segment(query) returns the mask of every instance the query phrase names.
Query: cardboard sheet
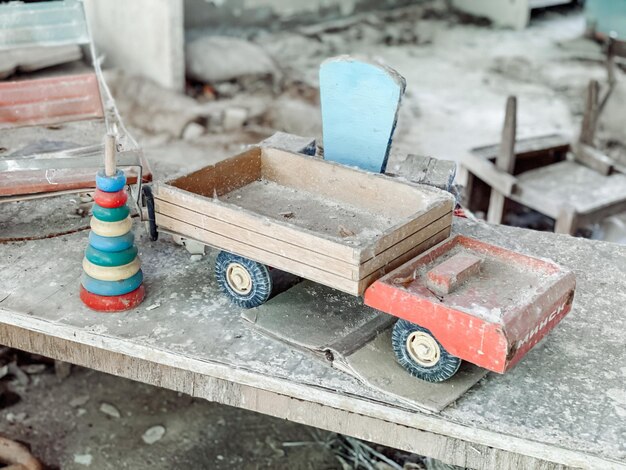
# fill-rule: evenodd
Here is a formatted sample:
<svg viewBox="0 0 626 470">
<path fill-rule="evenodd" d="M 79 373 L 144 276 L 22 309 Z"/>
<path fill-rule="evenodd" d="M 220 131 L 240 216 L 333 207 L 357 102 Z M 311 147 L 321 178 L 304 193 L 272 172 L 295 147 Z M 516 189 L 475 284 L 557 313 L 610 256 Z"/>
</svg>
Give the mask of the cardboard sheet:
<svg viewBox="0 0 626 470">
<path fill-rule="evenodd" d="M 361 299 L 309 281 L 305 281 L 273 298 L 262 306 L 242 312 L 242 316 L 265 334 L 299 349 L 304 350 L 335 367 L 353 376 L 368 386 L 391 396 L 407 407 L 434 412 L 439 412 L 455 401 L 486 375 L 487 371 L 463 362 L 460 372 L 453 378 L 443 383 L 433 384 L 412 377 L 396 361 L 391 345 L 391 328 L 395 322 L 395 318 L 363 305 Z"/>
</svg>

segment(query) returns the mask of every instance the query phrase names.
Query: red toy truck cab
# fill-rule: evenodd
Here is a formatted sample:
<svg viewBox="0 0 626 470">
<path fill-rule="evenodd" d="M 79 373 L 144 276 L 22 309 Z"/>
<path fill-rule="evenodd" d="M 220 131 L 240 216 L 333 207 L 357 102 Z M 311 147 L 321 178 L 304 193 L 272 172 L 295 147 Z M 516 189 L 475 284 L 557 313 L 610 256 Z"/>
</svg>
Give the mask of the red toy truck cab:
<svg viewBox="0 0 626 470">
<path fill-rule="evenodd" d="M 503 373 L 510 369 L 560 321 L 571 309 L 575 285 L 574 275 L 553 263 L 514 252 L 470 238 L 458 235 L 432 248 L 373 283 L 365 293 L 365 304 L 399 318 L 395 326 L 392 338 L 394 350 L 400 364 L 416 377 L 431 381 L 442 381 L 454 375 L 462 359 L 494 372 Z"/>
</svg>

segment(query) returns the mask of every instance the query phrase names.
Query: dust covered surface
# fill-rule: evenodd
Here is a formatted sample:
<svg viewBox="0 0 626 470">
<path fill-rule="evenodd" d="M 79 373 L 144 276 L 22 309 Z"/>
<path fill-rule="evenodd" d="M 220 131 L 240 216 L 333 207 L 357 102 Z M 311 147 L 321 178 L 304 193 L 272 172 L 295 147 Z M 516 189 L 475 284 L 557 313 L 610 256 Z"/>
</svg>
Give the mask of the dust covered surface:
<svg viewBox="0 0 626 470">
<path fill-rule="evenodd" d="M 492 374 L 468 392 L 456 405 L 443 411 L 442 415 L 449 419 L 506 434 L 530 439 L 619 461 L 623 465 L 626 460 L 626 324 L 626 247 L 619 245 L 507 227 L 495 227 L 482 223 L 457 220 L 454 232 L 539 258 L 547 258 L 574 272 L 577 284 L 572 311 L 508 373 L 501 376 Z"/>
<path fill-rule="evenodd" d="M 426 275 L 429 271 L 453 256 L 460 254 L 471 254 L 479 257 L 482 261 L 479 272 L 462 283 L 450 293 L 443 296 L 441 300 L 449 307 L 463 311 L 489 322 L 500 323 L 508 311 L 518 309 L 530 303 L 536 296 L 545 291 L 549 284 L 559 278 L 559 272 L 552 273 L 535 269 L 521 262 L 515 263 L 492 254 L 487 254 L 473 250 L 461 245 L 457 244 L 441 256 L 430 262 L 418 268 L 414 275 L 417 281 L 407 286 L 408 290 L 422 296 L 435 296 L 426 286 Z"/>
<path fill-rule="evenodd" d="M 443 419 L 499 435 L 510 435 L 611 459 L 626 460 L 625 415 L 626 351 L 623 346 L 626 332 L 626 247 L 537 232 L 458 221 L 454 229 L 459 233 L 533 256 L 549 258 L 576 273 L 577 289 L 572 312 L 510 372 L 503 376 L 491 374 L 440 415 Z M 133 347 L 149 348 L 156 358 L 171 354 L 191 362 L 226 364 L 234 371 L 250 373 L 273 380 L 283 380 L 316 390 L 322 389 L 360 400 L 372 400 L 398 410 L 403 407 L 390 397 L 362 386 L 353 378 L 303 353 L 256 333 L 240 319 L 241 309 L 232 306 L 221 293 L 213 277 L 213 253 L 199 261 L 192 261 L 187 253 L 166 238 L 151 244 L 139 230 L 138 245 L 144 268 L 147 298 L 139 308 L 117 315 L 98 315 L 86 309 L 78 299 L 80 264 L 87 241 L 86 232 L 40 241 L 0 244 L 0 256 L 7 262 L 0 274 L 0 308 L 22 313 L 21 318 L 80 334 L 116 340 Z M 296 307 L 305 313 L 315 307 L 304 302 Z"/>
<path fill-rule="evenodd" d="M 272 219 L 314 232 L 350 245 L 357 246 L 364 245 L 376 239 L 386 230 L 401 222 L 401 219 L 390 213 L 383 215 L 340 201 L 331 199 L 305 190 L 288 187 L 266 179 L 260 179 L 222 196 L 220 200 Z"/>
</svg>

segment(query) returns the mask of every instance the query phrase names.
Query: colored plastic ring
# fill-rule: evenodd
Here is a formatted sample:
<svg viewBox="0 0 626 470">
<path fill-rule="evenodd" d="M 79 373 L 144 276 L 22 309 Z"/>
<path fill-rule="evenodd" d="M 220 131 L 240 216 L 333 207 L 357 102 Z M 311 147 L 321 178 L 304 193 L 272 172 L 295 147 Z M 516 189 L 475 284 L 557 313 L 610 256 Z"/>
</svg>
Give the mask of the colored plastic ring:
<svg viewBox="0 0 626 470">
<path fill-rule="evenodd" d="M 98 235 L 92 231 L 89 235 L 89 244 L 95 249 L 106 252 L 117 252 L 125 250 L 133 246 L 134 240 L 134 232 L 131 231 L 121 236 L 115 237 L 105 237 Z"/>
<path fill-rule="evenodd" d="M 80 298 L 85 305 L 89 308 L 101 312 L 119 312 L 135 308 L 137 306 L 142 302 L 145 296 L 145 289 L 143 285 L 141 285 L 136 289 L 126 294 L 115 296 L 103 296 L 92 293 L 88 291 L 81 285 L 80 290 Z"/>
<path fill-rule="evenodd" d="M 94 195 L 94 199 L 95 203 L 102 207 L 107 208 L 115 208 L 120 207 L 125 205 L 128 199 L 128 195 L 125 189 L 113 193 L 109 193 L 96 189 Z"/>
<path fill-rule="evenodd" d="M 92 217 L 90 222 L 91 230 L 100 236 L 109 237 L 116 237 L 124 235 L 132 229 L 132 221 L 130 217 L 116 222 L 104 222 L 94 217 Z"/>
<path fill-rule="evenodd" d="M 99 266 L 90 262 L 87 258 L 83 258 L 83 269 L 86 274 L 95 279 L 103 281 L 119 281 L 130 278 L 140 270 L 141 266 L 140 260 L 136 257 L 132 262 L 119 266 Z"/>
<path fill-rule="evenodd" d="M 86 248 L 85 256 L 91 263 L 100 266 L 104 266 L 108 267 L 125 265 L 133 261 L 136 257 L 138 251 L 136 247 L 132 247 L 118 252 L 108 252 L 99 250 L 90 245 Z"/>
<path fill-rule="evenodd" d="M 111 176 L 106 176 L 103 170 L 98 171 L 96 175 L 96 187 L 102 191 L 111 193 L 123 190 L 126 184 L 126 178 L 125 174 L 122 170 L 118 169 L 115 175 Z"/>
<path fill-rule="evenodd" d="M 95 279 L 84 273 L 81 278 L 81 284 L 86 290 L 94 294 L 104 296 L 118 296 L 126 294 L 138 288 L 143 283 L 143 274 L 140 269 L 133 277 L 120 281 L 111 282 L 109 281 L 103 281 Z"/>
<path fill-rule="evenodd" d="M 114 208 L 105 208 L 95 203 L 92 207 L 92 213 L 94 217 L 101 221 L 108 222 L 116 222 L 120 221 L 124 219 L 130 215 L 130 209 L 125 205 L 120 207 Z"/>
</svg>

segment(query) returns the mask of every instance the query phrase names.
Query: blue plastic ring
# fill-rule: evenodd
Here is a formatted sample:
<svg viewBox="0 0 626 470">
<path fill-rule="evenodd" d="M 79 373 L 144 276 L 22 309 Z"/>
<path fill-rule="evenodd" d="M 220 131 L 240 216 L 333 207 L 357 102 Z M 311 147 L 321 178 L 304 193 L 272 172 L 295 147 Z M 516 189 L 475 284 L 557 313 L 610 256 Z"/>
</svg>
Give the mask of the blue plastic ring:
<svg viewBox="0 0 626 470">
<path fill-rule="evenodd" d="M 126 294 L 135 290 L 143 283 L 143 274 L 140 269 L 136 274 L 129 278 L 119 281 L 103 281 L 95 279 L 84 273 L 81 278 L 81 283 L 87 291 L 97 295 L 106 296 L 118 296 Z"/>
<path fill-rule="evenodd" d="M 125 250 L 133 246 L 134 242 L 134 232 L 131 231 L 123 235 L 115 237 L 106 237 L 99 235 L 92 231 L 89 233 L 89 244 L 94 248 L 101 251 L 110 252 L 117 252 Z"/>
<path fill-rule="evenodd" d="M 99 190 L 106 192 L 116 192 L 121 190 L 125 188 L 126 182 L 126 178 L 125 173 L 121 170 L 119 168 L 114 176 L 106 176 L 103 170 L 98 171 L 96 175 L 96 185 Z"/>
<path fill-rule="evenodd" d="M 107 252 L 95 249 L 92 245 L 88 245 L 86 249 L 85 256 L 89 262 L 98 266 L 113 267 L 122 266 L 130 263 L 137 257 L 138 249 L 134 246 L 125 250 L 116 252 Z"/>
<path fill-rule="evenodd" d="M 130 208 L 126 205 L 115 208 L 106 208 L 94 203 L 92 207 L 92 212 L 93 216 L 102 221 L 107 222 L 117 222 L 122 220 L 126 218 L 130 213 Z"/>
</svg>

